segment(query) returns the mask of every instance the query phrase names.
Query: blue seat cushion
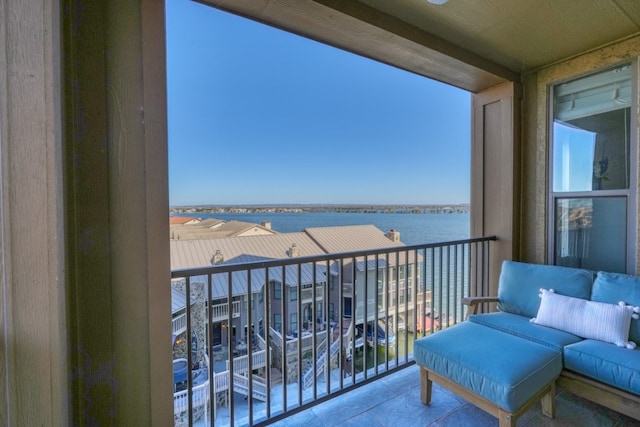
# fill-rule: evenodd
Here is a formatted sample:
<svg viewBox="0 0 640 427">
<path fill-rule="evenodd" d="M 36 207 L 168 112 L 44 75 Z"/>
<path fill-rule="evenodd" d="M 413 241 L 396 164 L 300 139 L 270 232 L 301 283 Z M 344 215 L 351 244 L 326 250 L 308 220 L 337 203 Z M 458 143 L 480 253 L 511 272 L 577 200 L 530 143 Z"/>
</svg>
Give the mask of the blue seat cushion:
<svg viewBox="0 0 640 427">
<path fill-rule="evenodd" d="M 517 411 L 545 386 L 558 377 L 562 369 L 562 353 L 550 348 L 485 326 L 470 322 L 464 322 L 415 341 L 414 346 L 414 358 L 418 364 L 452 381 L 510 412 Z"/>
<path fill-rule="evenodd" d="M 564 350 L 565 368 L 631 393 L 640 395 L 640 350 L 631 350 L 619 347 L 613 344 L 589 339 L 567 346 Z"/>
<path fill-rule="evenodd" d="M 510 313 L 499 312 L 491 313 L 471 315 L 468 321 L 492 328 L 548 347 L 561 353 L 566 345 L 572 344 L 581 341 L 582 338 L 567 332 L 531 323 L 526 317 Z"/>
<path fill-rule="evenodd" d="M 587 270 L 549 265 L 533 264 L 510 261 L 503 261 L 499 280 L 498 297 L 498 308 L 502 311 L 521 315 L 531 319 L 536 316 L 540 303 L 539 291 L 541 288 L 548 289 L 553 289 L 559 294 L 577 298 L 590 299 L 594 273 Z"/>
</svg>

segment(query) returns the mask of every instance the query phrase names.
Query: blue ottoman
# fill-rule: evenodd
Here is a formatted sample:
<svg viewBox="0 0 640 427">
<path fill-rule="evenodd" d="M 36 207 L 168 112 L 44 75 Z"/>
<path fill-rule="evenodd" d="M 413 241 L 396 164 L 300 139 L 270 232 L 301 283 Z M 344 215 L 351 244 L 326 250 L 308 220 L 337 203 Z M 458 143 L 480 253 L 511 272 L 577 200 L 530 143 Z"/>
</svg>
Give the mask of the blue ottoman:
<svg viewBox="0 0 640 427">
<path fill-rule="evenodd" d="M 415 341 L 414 346 L 414 357 L 421 369 L 421 399 L 426 405 L 430 402 L 432 380 L 498 418 L 500 426 L 515 426 L 517 418 L 538 400 L 542 401 L 543 413 L 549 417 L 554 418 L 554 384 L 562 369 L 562 352 L 482 325 L 469 322 L 464 322 Z"/>
</svg>

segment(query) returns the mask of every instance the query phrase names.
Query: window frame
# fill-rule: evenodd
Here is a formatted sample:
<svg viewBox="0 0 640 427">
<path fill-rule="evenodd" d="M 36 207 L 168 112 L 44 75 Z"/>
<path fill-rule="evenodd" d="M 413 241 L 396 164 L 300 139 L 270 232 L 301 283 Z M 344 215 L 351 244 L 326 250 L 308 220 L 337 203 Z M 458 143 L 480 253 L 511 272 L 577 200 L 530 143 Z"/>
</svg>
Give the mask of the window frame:
<svg viewBox="0 0 640 427">
<path fill-rule="evenodd" d="M 625 197 L 627 202 L 626 213 L 626 257 L 625 261 L 627 274 L 635 274 L 637 261 L 637 230 L 638 210 L 636 206 L 638 198 L 638 173 L 640 169 L 640 161 L 638 157 L 640 140 L 637 133 L 638 125 L 638 79 L 639 75 L 637 58 L 618 62 L 577 75 L 570 76 L 550 83 L 547 88 L 547 136 L 547 192 L 546 222 L 547 226 L 546 239 L 547 254 L 546 258 L 548 264 L 554 265 L 556 256 L 556 235 L 555 224 L 557 204 L 558 200 L 567 199 L 598 199 L 610 197 Z M 561 84 L 600 73 L 628 64 L 631 66 L 631 93 L 629 147 L 629 188 L 623 189 L 576 191 L 554 191 L 553 183 L 554 175 L 554 88 Z"/>
</svg>

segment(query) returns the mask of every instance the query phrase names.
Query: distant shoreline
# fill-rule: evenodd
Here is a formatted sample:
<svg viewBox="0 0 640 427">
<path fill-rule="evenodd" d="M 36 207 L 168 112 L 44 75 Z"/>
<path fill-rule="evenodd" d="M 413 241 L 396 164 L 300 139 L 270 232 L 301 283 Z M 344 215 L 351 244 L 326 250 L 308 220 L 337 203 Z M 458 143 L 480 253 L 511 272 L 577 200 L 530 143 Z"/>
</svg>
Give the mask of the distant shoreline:
<svg viewBox="0 0 640 427">
<path fill-rule="evenodd" d="M 207 205 L 205 206 L 178 206 L 170 208 L 170 214 L 197 214 L 204 213 L 208 214 L 223 213 L 335 213 L 365 213 L 398 214 L 468 214 L 470 209 L 470 204 L 417 205 L 338 205 L 321 204 L 317 205 L 252 205 L 222 206 Z"/>
</svg>

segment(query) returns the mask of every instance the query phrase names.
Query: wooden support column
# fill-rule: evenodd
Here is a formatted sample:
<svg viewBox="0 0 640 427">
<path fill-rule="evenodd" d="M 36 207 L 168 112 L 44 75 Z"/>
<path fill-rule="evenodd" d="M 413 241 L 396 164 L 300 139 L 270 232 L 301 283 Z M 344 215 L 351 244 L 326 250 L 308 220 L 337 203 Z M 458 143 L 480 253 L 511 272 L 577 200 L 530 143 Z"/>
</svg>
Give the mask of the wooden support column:
<svg viewBox="0 0 640 427">
<path fill-rule="evenodd" d="M 490 295 L 497 295 L 497 282 L 502 261 L 518 259 L 519 231 L 519 180 L 520 158 L 519 136 L 520 107 L 521 97 L 519 84 L 507 82 L 473 95 L 472 127 L 471 198 L 471 237 L 496 235 L 498 240 L 491 248 L 491 263 L 489 267 Z"/>
<path fill-rule="evenodd" d="M 70 404 L 71 425 L 173 426 L 171 351 L 171 330 L 167 143 L 164 2 L 159 0 L 106 0 L 94 2 L 65 0 L 62 16 L 62 55 L 64 184 L 67 310 L 69 333 Z"/>
<path fill-rule="evenodd" d="M 64 285 L 64 252 L 62 194 L 61 180 L 62 174 L 59 66 L 59 5 L 57 1 L 0 0 L 0 299 L 0 325 L 2 340 L 0 344 L 0 426 L 30 426 L 69 425 L 66 394 L 68 377 L 66 344 L 67 340 Z"/>
</svg>

